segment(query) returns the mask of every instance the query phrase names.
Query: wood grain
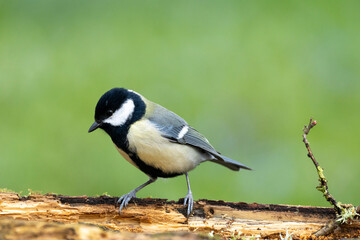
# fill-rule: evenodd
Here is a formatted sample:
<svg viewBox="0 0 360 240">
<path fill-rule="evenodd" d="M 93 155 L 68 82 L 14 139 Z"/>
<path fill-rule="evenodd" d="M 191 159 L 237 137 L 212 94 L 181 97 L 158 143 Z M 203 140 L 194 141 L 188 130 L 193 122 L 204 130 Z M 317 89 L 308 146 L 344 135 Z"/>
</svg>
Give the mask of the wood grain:
<svg viewBox="0 0 360 240">
<path fill-rule="evenodd" d="M 22 224 L 27 221 L 32 224 L 37 221 L 39 224 L 50 223 L 81 224 L 81 226 L 99 228 L 99 234 L 104 231 L 109 235 L 115 236 L 120 230 L 121 234 L 132 233 L 150 234 L 148 238 L 153 234 L 173 232 L 178 232 L 182 234 L 191 232 L 196 233 L 203 233 L 202 237 L 214 234 L 222 237 L 259 236 L 266 239 L 275 238 L 279 239 L 280 233 L 284 236 L 287 231 L 293 234 L 293 239 L 308 237 L 336 217 L 333 208 L 265 204 L 201 200 L 194 202 L 194 214 L 188 220 L 185 216 L 185 209 L 182 204 L 182 200 L 176 201 L 167 201 L 163 199 L 133 199 L 120 217 L 115 203 L 117 198 L 106 196 L 95 197 L 79 196 L 66 196 L 49 194 L 43 195 L 31 195 L 27 197 L 20 197 L 14 193 L 0 193 L 0 218 L 6 226 L 12 225 L 8 222 L 15 219 Z M 359 233 L 360 226 L 356 221 L 344 234 L 352 234 Z"/>
</svg>

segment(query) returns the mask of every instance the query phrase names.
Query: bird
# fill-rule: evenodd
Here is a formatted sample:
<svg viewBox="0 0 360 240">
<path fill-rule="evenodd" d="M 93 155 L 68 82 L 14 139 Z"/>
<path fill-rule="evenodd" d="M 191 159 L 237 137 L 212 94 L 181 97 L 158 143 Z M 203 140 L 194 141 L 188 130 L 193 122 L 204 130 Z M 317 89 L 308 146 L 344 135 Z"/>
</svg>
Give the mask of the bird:
<svg viewBox="0 0 360 240">
<path fill-rule="evenodd" d="M 148 176 L 149 180 L 118 199 L 119 213 L 127 206 L 130 200 L 136 197 L 136 193 L 146 186 L 154 182 L 159 178 L 169 178 L 181 175 L 185 175 L 187 183 L 188 192 L 184 199 L 184 208 L 187 204 L 186 214 L 188 218 L 193 210 L 193 197 L 189 180 L 188 172 L 192 170 L 198 165 L 203 162 L 210 161 L 226 167 L 234 171 L 238 171 L 242 169 L 252 170 L 243 164 L 224 156 L 217 151 L 203 135 L 193 128 L 182 118 L 173 112 L 147 99 L 135 91 L 123 88 L 113 88 L 102 95 L 98 101 L 95 108 L 95 120 L 88 131 L 89 133 L 99 128 L 105 131 L 110 137 L 116 148 L 125 159 Z"/>
</svg>

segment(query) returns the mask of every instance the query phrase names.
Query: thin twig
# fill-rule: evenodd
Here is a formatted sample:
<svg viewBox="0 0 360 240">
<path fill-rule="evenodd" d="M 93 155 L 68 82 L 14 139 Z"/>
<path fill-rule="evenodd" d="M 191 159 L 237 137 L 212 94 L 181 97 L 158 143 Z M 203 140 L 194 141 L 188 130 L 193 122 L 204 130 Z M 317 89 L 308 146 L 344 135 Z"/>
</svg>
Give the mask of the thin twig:
<svg viewBox="0 0 360 240">
<path fill-rule="evenodd" d="M 328 188 L 327 181 L 324 175 L 323 170 L 318 163 L 315 158 L 312 152 L 308 141 L 307 136 L 312 128 L 317 124 L 317 121 L 310 118 L 309 125 L 304 127 L 303 132 L 303 141 L 306 147 L 308 152 L 307 156 L 312 160 L 316 168 L 319 177 L 320 185 L 315 188 L 322 192 L 327 201 L 333 205 L 335 210 L 337 214 L 337 218 L 315 233 L 315 236 L 319 236 L 326 235 L 332 232 L 343 224 L 348 222 L 349 219 L 354 219 L 354 217 L 359 216 L 358 212 L 360 207 L 355 208 L 352 204 L 342 204 L 336 201 L 334 197 L 329 193 Z"/>
<path fill-rule="evenodd" d="M 336 230 L 340 228 L 341 223 L 335 220 L 333 220 L 327 224 L 322 228 L 316 232 L 314 233 L 315 237 L 324 236 L 328 235 L 332 233 Z"/>
<path fill-rule="evenodd" d="M 317 170 L 317 171 L 319 178 L 320 184 L 317 188 L 317 190 L 321 191 L 326 199 L 328 201 L 333 205 L 335 210 L 337 214 L 341 214 L 342 207 L 340 205 L 329 192 L 328 189 L 327 181 L 323 173 L 323 169 L 321 168 L 319 164 L 316 160 L 311 150 L 309 143 L 307 139 L 307 136 L 312 128 L 316 126 L 317 122 L 315 119 L 313 122 L 312 118 L 310 118 L 309 125 L 304 127 L 303 132 L 304 132 L 303 137 L 303 141 L 308 151 L 308 152 L 307 156 L 312 160 Z"/>
</svg>

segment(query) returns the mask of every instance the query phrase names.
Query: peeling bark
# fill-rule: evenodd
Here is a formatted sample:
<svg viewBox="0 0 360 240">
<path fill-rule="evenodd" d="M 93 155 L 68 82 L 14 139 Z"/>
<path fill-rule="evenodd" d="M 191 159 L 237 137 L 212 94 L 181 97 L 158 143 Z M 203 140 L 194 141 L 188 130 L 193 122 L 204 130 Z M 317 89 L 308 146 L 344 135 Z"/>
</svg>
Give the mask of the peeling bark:
<svg viewBox="0 0 360 240">
<path fill-rule="evenodd" d="M 157 234 L 173 232 L 177 232 L 173 238 L 185 235 L 192 239 L 205 238 L 212 234 L 227 238 L 232 237 L 254 236 L 258 235 L 265 239 L 274 238 L 279 239 L 280 233 L 284 236 L 286 232 L 292 233 L 293 239 L 310 237 L 312 233 L 317 231 L 336 217 L 333 208 L 282 205 L 265 204 L 203 200 L 194 202 L 194 213 L 188 220 L 185 216 L 186 209 L 182 206 L 182 201 L 167 201 L 163 199 L 135 199 L 131 201 L 127 208 L 123 210 L 120 217 L 115 203 L 117 198 L 107 196 L 93 197 L 81 196 L 75 197 L 49 194 L 43 195 L 31 195 L 27 197 L 21 197 L 13 193 L 0 193 L 0 223 L 1 235 L 8 229 L 19 229 L 19 225 L 25 225 L 29 224 L 30 230 L 42 229 L 38 234 L 45 231 L 44 229 L 63 232 L 75 236 L 79 232 L 91 232 L 100 239 L 117 239 L 136 238 L 140 236 L 150 238 Z M 335 236 L 359 236 L 360 225 L 357 221 L 342 230 Z M 16 239 L 9 237 L 0 235 L 0 239 Z M 202 235 L 191 235 L 190 232 L 204 234 Z M 82 238 L 70 237 L 70 239 L 80 239 Z"/>
</svg>

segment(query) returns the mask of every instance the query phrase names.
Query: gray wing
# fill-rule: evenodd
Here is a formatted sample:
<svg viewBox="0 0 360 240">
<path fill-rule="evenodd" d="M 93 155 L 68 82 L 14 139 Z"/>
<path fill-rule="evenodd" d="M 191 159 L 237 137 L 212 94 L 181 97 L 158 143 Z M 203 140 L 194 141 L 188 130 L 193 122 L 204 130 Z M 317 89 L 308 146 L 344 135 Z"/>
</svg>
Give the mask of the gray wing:
<svg viewBox="0 0 360 240">
<path fill-rule="evenodd" d="M 183 127 L 188 125 L 186 121 L 176 114 L 157 104 L 151 102 L 152 106 L 151 108 L 152 108 L 151 116 L 147 116 L 148 119 L 157 126 L 159 130 L 163 133 L 163 135 L 169 138 L 176 138 Z"/>
<path fill-rule="evenodd" d="M 163 137 L 167 138 L 171 141 L 176 143 L 190 145 L 194 147 L 198 148 L 211 154 L 215 158 L 209 160 L 222 165 L 231 169 L 237 171 L 241 168 L 250 170 L 250 168 L 245 165 L 238 162 L 222 155 L 218 152 L 215 149 L 204 136 L 193 128 L 188 125 L 186 121 L 179 116 L 163 107 L 157 104 L 153 103 L 154 108 L 152 114 L 148 118 L 151 122 L 155 124 L 161 132 Z"/>
<path fill-rule="evenodd" d="M 176 139 L 177 142 L 183 144 L 187 144 L 196 147 L 205 151 L 211 154 L 214 158 L 208 160 L 224 166 L 230 169 L 235 171 L 239 171 L 241 168 L 249 170 L 252 170 L 249 167 L 227 157 L 222 155 L 218 152 L 215 149 L 204 136 L 189 126 L 188 125 L 188 130 L 185 134 L 182 139 Z"/>
<path fill-rule="evenodd" d="M 176 114 L 159 105 L 155 104 L 154 111 L 148 119 L 158 127 L 161 132 L 163 137 L 168 138 L 170 141 L 193 146 L 201 149 L 208 152 L 216 157 L 219 155 L 219 154 L 204 136 L 194 129 L 188 125 L 186 121 Z"/>
</svg>

